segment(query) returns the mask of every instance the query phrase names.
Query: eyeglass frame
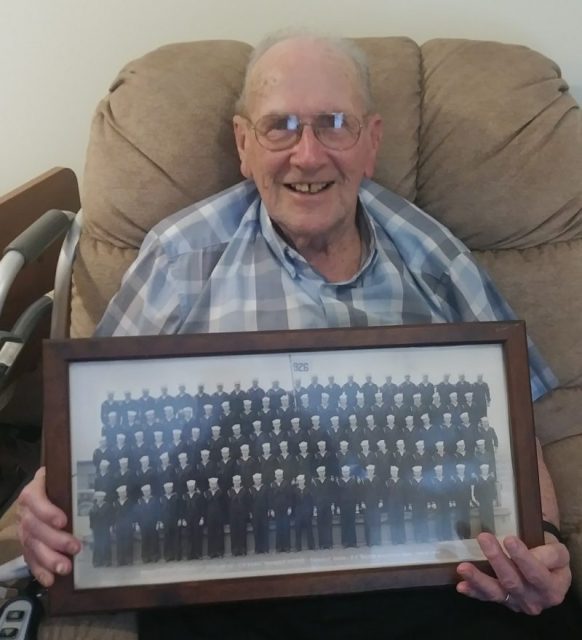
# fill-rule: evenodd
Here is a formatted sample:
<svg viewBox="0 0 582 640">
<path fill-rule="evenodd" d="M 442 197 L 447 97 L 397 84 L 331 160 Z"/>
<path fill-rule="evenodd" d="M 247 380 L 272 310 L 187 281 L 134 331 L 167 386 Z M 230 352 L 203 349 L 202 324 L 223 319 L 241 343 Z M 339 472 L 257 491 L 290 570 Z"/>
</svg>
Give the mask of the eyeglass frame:
<svg viewBox="0 0 582 640">
<path fill-rule="evenodd" d="M 268 151 L 275 152 L 288 150 L 298 144 L 302 137 L 305 126 L 310 126 L 316 139 L 327 149 L 334 151 L 346 151 L 351 149 L 357 144 L 360 139 L 362 130 L 365 126 L 369 114 L 363 114 L 363 123 L 358 117 L 351 113 L 338 111 L 339 112 L 319 112 L 310 117 L 313 119 L 318 116 L 334 116 L 339 115 L 348 116 L 354 119 L 357 123 L 358 127 L 354 141 L 349 147 L 336 148 L 330 147 L 319 138 L 317 131 L 312 122 L 306 121 L 295 113 L 270 114 L 266 114 L 254 122 L 246 115 L 240 115 L 249 123 L 249 127 L 254 131 L 256 140 L 261 147 Z M 291 116 L 297 118 L 298 124 L 295 137 L 292 143 L 287 146 L 275 149 L 267 147 L 261 142 L 257 128 L 257 123 L 264 118 L 271 116 L 278 116 L 283 118 Z"/>
</svg>

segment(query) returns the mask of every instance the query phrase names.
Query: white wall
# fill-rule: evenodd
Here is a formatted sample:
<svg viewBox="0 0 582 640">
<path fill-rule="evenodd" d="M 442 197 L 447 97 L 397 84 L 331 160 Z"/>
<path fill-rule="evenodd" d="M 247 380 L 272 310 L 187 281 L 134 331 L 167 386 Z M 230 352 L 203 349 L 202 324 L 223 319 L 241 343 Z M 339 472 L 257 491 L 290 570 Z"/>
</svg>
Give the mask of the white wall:
<svg viewBox="0 0 582 640">
<path fill-rule="evenodd" d="M 539 50 L 559 63 L 577 99 L 582 102 L 582 66 L 580 62 L 580 26 L 582 22 L 582 0 L 378 0 L 209 0 L 7 0 L 0 0 L 0 194 L 55 165 L 70 166 L 81 176 L 90 120 L 95 106 L 122 65 L 153 48 L 170 42 L 200 39 L 232 38 L 254 43 L 266 32 L 289 26 L 307 26 L 333 34 L 357 36 L 390 35 L 408 35 L 420 43 L 435 37 L 462 37 L 520 43 Z"/>
</svg>

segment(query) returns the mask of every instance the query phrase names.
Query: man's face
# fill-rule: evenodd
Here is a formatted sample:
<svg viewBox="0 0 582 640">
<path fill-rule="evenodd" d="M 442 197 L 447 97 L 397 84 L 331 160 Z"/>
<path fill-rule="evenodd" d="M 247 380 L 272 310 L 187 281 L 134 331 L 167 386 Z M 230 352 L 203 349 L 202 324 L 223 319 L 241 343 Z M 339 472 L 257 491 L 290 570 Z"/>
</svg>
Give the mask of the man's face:
<svg viewBox="0 0 582 640">
<path fill-rule="evenodd" d="M 271 218 L 299 249 L 317 239 L 339 237 L 354 225 L 358 191 L 363 178 L 372 176 L 382 128 L 380 116 L 374 115 L 366 118 L 353 63 L 342 55 L 334 52 L 327 46 L 304 39 L 295 39 L 274 45 L 256 64 L 249 83 L 248 117 L 255 124 L 263 115 L 294 114 L 309 121 L 313 115 L 326 112 L 342 112 L 356 116 L 363 126 L 358 142 L 348 150 L 334 151 L 323 146 L 316 138 L 310 126 L 306 126 L 299 141 L 289 149 L 275 152 L 264 149 L 258 142 L 248 120 L 238 115 L 234 119 L 235 135 L 240 158 L 242 174 L 255 182 Z M 303 193 L 294 188 L 297 184 L 324 188 L 314 193 Z"/>
</svg>

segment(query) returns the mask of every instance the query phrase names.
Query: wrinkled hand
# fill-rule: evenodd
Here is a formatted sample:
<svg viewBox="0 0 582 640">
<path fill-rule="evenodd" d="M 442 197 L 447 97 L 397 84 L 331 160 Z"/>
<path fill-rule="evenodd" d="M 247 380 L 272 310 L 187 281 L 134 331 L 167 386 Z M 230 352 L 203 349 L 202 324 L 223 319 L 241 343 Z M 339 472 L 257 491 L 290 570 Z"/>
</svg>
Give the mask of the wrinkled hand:
<svg viewBox="0 0 582 640">
<path fill-rule="evenodd" d="M 562 543 L 551 542 L 529 550 L 524 543 L 514 536 L 507 536 L 503 542 L 507 555 L 501 545 L 492 534 L 481 533 L 477 539 L 496 576 L 490 576 L 482 572 L 470 563 L 461 563 L 456 570 L 463 580 L 457 584 L 457 592 L 484 601 L 498 602 L 517 612 L 521 612 L 531 615 L 539 615 L 544 609 L 561 604 L 571 583 L 570 558 L 567 548 Z"/>
<path fill-rule="evenodd" d="M 81 543 L 73 535 L 61 530 L 67 525 L 67 519 L 64 513 L 47 499 L 45 487 L 45 468 L 41 467 L 37 472 L 34 478 L 22 491 L 17 501 L 19 522 L 18 531 L 23 550 L 24 557 L 33 575 L 43 586 L 48 587 L 52 585 L 56 574 L 67 575 L 72 569 L 72 563 L 69 556 L 76 554 L 81 550 Z"/>
</svg>

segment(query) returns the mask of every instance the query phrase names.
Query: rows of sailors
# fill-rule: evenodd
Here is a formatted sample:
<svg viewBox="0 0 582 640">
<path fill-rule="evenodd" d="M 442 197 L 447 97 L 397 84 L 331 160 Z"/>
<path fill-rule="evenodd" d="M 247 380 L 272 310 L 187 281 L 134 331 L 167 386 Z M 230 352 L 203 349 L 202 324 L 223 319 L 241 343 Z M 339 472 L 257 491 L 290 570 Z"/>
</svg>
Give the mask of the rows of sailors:
<svg viewBox="0 0 582 640">
<path fill-rule="evenodd" d="M 469 478 L 476 476 L 481 465 L 487 464 L 492 475 L 496 474 L 496 438 L 477 437 L 471 447 L 466 439 L 455 440 L 454 449 L 448 449 L 444 438 L 433 442 L 429 439 L 396 437 L 393 441 L 386 439 L 386 429 L 381 430 L 371 421 L 363 431 L 355 424 L 346 432 L 340 433 L 337 423 L 330 431 L 325 431 L 314 415 L 311 429 L 304 433 L 295 421 L 292 430 L 284 434 L 277 418 L 271 432 L 263 432 L 259 421 L 255 421 L 254 430 L 248 438 L 242 434 L 239 425 L 233 425 L 233 433 L 228 439 L 223 437 L 219 426 L 213 426 L 210 440 L 202 440 L 199 427 L 193 427 L 190 440 L 182 440 L 182 430 L 174 429 L 172 442 L 167 446 L 160 431 L 155 432 L 153 446 L 146 444 L 142 430 L 136 432 L 133 446 L 126 445 L 125 434 L 118 433 L 115 446 L 110 447 L 105 436 L 101 437 L 99 445 L 92 454 L 96 472 L 94 490 L 105 490 L 110 500 L 114 498 L 117 487 L 125 485 L 131 498 L 138 498 L 140 486 L 149 483 L 155 496 L 161 495 L 164 483 L 173 482 L 178 493 L 184 493 L 188 480 L 194 479 L 203 491 L 209 487 L 209 478 L 216 477 L 222 490 L 228 490 L 232 485 L 232 477 L 240 474 L 244 488 L 250 488 L 254 473 L 260 473 L 267 483 L 274 480 L 276 470 L 281 468 L 285 481 L 292 482 L 297 475 L 304 475 L 309 483 L 318 467 L 323 466 L 331 479 L 339 477 L 341 469 L 347 466 L 354 477 L 362 479 L 368 466 L 373 465 L 380 481 L 386 482 L 391 467 L 397 467 L 402 478 L 408 480 L 415 466 L 420 467 L 427 478 L 431 478 L 435 467 L 440 465 L 446 477 L 453 475 L 456 465 L 463 464 Z M 493 430 L 484 416 L 477 434 L 486 434 Z"/>
<path fill-rule="evenodd" d="M 225 524 L 230 525 L 232 555 L 247 555 L 247 525 L 251 523 L 255 553 L 270 552 L 269 520 L 274 520 L 276 552 L 291 551 L 291 531 L 294 530 L 295 550 L 301 551 L 304 540 L 308 549 L 315 549 L 314 527 L 316 523 L 318 547 L 326 550 L 334 546 L 332 530 L 334 519 L 340 527 L 342 547 L 357 547 L 356 522 L 359 513 L 363 520 L 366 546 L 382 544 L 382 513 L 386 513 L 392 544 L 471 537 L 471 507 L 478 507 L 481 529 L 495 533 L 494 505 L 497 487 L 487 464 L 480 465 L 477 477 L 468 478 L 463 464 L 456 465 L 454 476 L 446 478 L 441 465 L 435 465 L 432 478 L 426 477 L 421 466 L 415 465 L 409 480 L 401 479 L 398 467 L 392 466 L 385 483 L 378 477 L 374 465 L 369 464 L 362 478 L 354 478 L 348 465 L 342 467 L 338 479 L 329 479 L 324 465 L 317 467 L 315 477 L 310 480 L 301 473 L 290 482 L 286 480 L 282 469 L 276 469 L 272 480 L 266 484 L 261 473 L 253 473 L 250 487 L 244 487 L 243 475 L 235 474 L 228 489 L 221 487 L 220 478 L 210 477 L 206 489 L 201 490 L 193 478 L 177 491 L 178 482 L 163 482 L 161 496 L 156 497 L 149 482 L 141 486 L 139 497 L 132 497 L 130 488 L 125 485 L 117 486 L 114 499 L 101 489 L 95 490 L 95 503 L 90 513 L 90 525 L 94 535 L 93 562 L 95 566 L 112 565 L 112 532 L 116 539 L 117 565 L 133 564 L 135 552 L 134 530 L 141 533 L 142 562 L 156 562 L 163 557 L 169 561 L 183 558 L 198 559 L 203 556 L 203 535 L 206 534 L 208 557 L 222 557 L 225 552 Z M 411 511 L 412 537 L 407 539 L 404 515 Z M 428 525 L 433 520 L 432 534 Z"/>
<path fill-rule="evenodd" d="M 384 385 L 378 386 L 369 375 L 363 384 L 356 383 L 351 374 L 342 386 L 335 382 L 334 376 L 329 376 L 326 387 L 320 384 L 316 375 L 312 376 L 310 384 L 305 388 L 299 379 L 295 380 L 293 389 L 285 391 L 276 379 L 266 391 L 261 388 L 256 377 L 246 391 L 238 381 L 230 393 L 225 391 L 223 383 L 218 383 L 216 391 L 211 394 L 206 392 L 203 384 L 198 385 L 198 392 L 191 396 L 184 385 L 180 385 L 176 396 L 169 395 L 167 386 L 162 386 L 159 397 L 151 396 L 148 388 L 143 388 L 141 397 L 134 399 L 130 391 L 125 391 L 123 400 L 116 400 L 114 392 L 110 391 L 101 406 L 101 422 L 105 431 L 114 433 L 116 429 L 133 430 L 139 424 L 145 431 L 160 423 L 168 436 L 175 421 L 194 422 L 204 431 L 207 421 L 220 419 L 228 406 L 227 422 L 240 419 L 245 433 L 245 425 L 251 425 L 254 415 L 260 415 L 270 429 L 270 418 L 278 417 L 263 414 L 276 413 L 285 405 L 290 415 L 294 413 L 305 419 L 305 412 L 319 413 L 324 428 L 331 415 L 338 415 L 341 423 L 345 422 L 345 411 L 361 412 L 372 410 L 380 427 L 384 424 L 386 415 L 393 413 L 399 426 L 408 411 L 413 414 L 417 423 L 421 412 L 428 412 L 432 423 L 438 423 L 445 411 L 451 412 L 453 423 L 458 423 L 462 412 L 467 411 L 473 424 L 486 414 L 491 400 L 489 386 L 480 373 L 474 383 L 465 380 L 465 374 L 459 374 L 456 384 L 451 382 L 449 374 L 445 374 L 442 381 L 434 385 L 425 374 L 419 384 L 412 382 L 408 374 L 400 385 L 393 382 L 391 376 L 387 376 Z M 293 416 L 282 415 L 283 423 Z"/>
<path fill-rule="evenodd" d="M 190 402 L 183 386 L 172 404 L 168 404 L 167 388 L 163 387 L 161 396 L 156 400 L 146 395 L 153 403 L 163 399 L 157 408 L 145 409 L 141 415 L 138 409 L 121 410 L 119 404 L 114 411 L 102 406 L 102 433 L 109 447 L 116 451 L 118 459 L 120 449 L 141 446 L 154 449 L 156 461 L 165 446 L 171 451 L 193 441 L 210 447 L 212 458 L 217 459 L 219 450 L 233 439 L 250 443 L 253 455 L 260 455 L 262 443 L 271 439 L 273 453 L 278 447 L 278 440 L 287 439 L 291 454 L 297 455 L 299 442 L 307 439 L 309 452 L 315 453 L 320 439 L 325 440 L 329 451 L 337 454 L 341 440 L 347 440 L 351 453 L 358 454 L 361 440 L 368 440 L 374 451 L 379 440 L 384 440 L 388 451 L 394 451 L 396 441 L 403 439 L 408 452 L 413 454 L 417 441 L 423 440 L 427 451 L 433 454 L 437 442 L 443 441 L 446 453 L 454 454 L 458 441 L 464 440 L 467 451 L 472 455 L 478 439 L 485 439 L 487 451 L 493 452 L 498 444 L 497 437 L 487 418 L 488 394 L 483 395 L 480 403 L 475 402 L 474 391 L 465 391 L 463 402 L 459 402 L 458 391 L 451 391 L 447 405 L 441 401 L 441 393 L 436 390 L 429 405 L 423 403 L 422 392 L 412 392 L 410 405 L 405 402 L 406 395 L 397 389 L 391 404 L 385 402 L 382 390 L 374 392 L 374 401 L 370 404 L 361 388 L 355 392 L 353 404 L 349 404 L 348 394 L 340 391 L 336 405 L 331 403 L 329 394 L 324 390 L 312 403 L 313 395 L 302 393 L 297 398 L 285 392 L 241 400 L 242 411 L 233 399 L 223 400 L 218 406 L 210 401 L 202 405 L 202 414 L 196 414 L 192 404 L 176 405 L 177 397 L 182 404 Z M 103 405 L 115 403 L 113 393 Z M 276 380 L 269 391 L 280 389 Z M 257 380 L 252 383 L 262 393 Z M 315 375 L 310 386 L 318 383 Z M 125 405 L 130 405 L 127 392 Z M 489 388 L 481 379 L 480 384 Z"/>
</svg>

